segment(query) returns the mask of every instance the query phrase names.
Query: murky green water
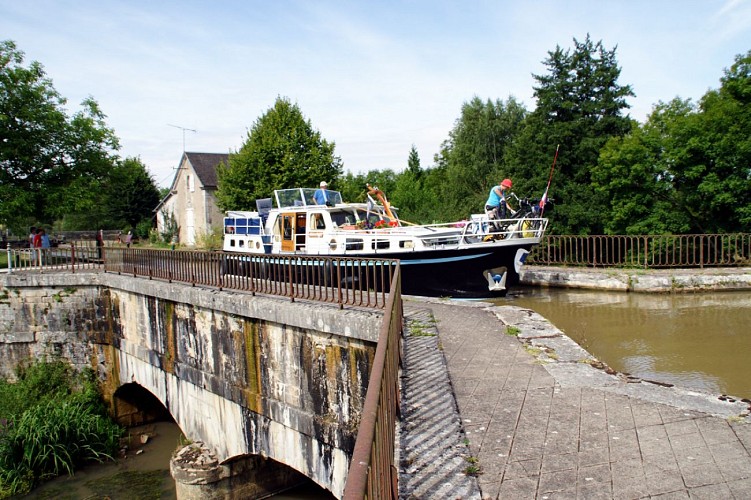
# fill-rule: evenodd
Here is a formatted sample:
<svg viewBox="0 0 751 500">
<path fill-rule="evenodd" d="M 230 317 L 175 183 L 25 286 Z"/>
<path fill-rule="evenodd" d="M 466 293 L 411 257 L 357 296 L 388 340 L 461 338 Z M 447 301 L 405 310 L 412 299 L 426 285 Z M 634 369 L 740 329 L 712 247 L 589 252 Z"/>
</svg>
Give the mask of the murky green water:
<svg viewBox="0 0 751 500">
<path fill-rule="evenodd" d="M 669 383 L 713 394 L 726 394 L 741 398 L 751 398 L 751 292 L 732 292 L 681 294 L 644 294 L 556 289 L 522 289 L 497 302 L 529 308 L 539 313 L 598 358 L 616 370 L 646 379 Z"/>
<path fill-rule="evenodd" d="M 42 485 L 23 498 L 65 500 L 142 500 L 146 499 L 171 500 L 176 499 L 175 484 L 169 472 L 170 457 L 177 447 L 184 443 L 181 430 L 174 422 L 159 422 L 130 430 L 136 437 L 126 454 L 114 463 L 92 465 L 76 472 L 74 476 L 61 476 Z M 272 497 L 277 500 L 306 499 L 311 500 L 332 499 L 332 495 L 312 482 Z M 137 438 L 143 431 L 151 436 L 146 444 L 141 445 Z"/>
<path fill-rule="evenodd" d="M 159 422 L 154 424 L 132 429 L 131 432 L 135 437 L 125 454 L 114 463 L 92 465 L 76 472 L 75 476 L 61 476 L 40 486 L 31 492 L 26 498 L 64 500 L 87 499 L 165 499 L 170 500 L 176 498 L 174 481 L 169 473 L 169 460 L 173 451 L 179 446 L 182 434 L 178 426 L 172 422 Z M 144 431 L 150 436 L 148 442 L 142 445 L 137 437 Z"/>
</svg>

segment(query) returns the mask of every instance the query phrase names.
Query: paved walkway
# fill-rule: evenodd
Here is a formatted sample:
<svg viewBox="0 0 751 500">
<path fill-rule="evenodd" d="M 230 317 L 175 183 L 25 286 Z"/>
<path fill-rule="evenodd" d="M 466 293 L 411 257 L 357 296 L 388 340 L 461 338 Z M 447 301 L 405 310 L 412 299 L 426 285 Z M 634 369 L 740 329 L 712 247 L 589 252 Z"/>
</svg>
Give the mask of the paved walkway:
<svg viewBox="0 0 751 500">
<path fill-rule="evenodd" d="M 402 434 L 400 454 L 400 494 L 401 498 L 566 499 L 631 499 L 642 498 L 685 499 L 692 498 L 751 499 L 751 420 L 748 400 L 738 401 L 663 386 L 613 373 L 535 312 L 512 306 L 492 306 L 484 303 L 405 298 L 406 326 Z"/>
</svg>

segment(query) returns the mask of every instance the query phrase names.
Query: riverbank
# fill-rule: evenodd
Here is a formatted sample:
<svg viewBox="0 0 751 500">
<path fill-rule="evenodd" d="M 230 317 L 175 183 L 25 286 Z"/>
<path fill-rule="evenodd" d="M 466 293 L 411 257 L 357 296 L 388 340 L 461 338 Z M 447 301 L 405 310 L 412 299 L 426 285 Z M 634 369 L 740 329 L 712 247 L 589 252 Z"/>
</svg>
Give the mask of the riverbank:
<svg viewBox="0 0 751 500">
<path fill-rule="evenodd" d="M 751 267 L 676 269 L 635 269 L 546 266 L 528 265 L 523 267 L 520 273 L 520 281 L 522 285 L 591 289 L 646 293 L 675 293 L 708 290 L 722 291 L 751 290 Z"/>
</svg>

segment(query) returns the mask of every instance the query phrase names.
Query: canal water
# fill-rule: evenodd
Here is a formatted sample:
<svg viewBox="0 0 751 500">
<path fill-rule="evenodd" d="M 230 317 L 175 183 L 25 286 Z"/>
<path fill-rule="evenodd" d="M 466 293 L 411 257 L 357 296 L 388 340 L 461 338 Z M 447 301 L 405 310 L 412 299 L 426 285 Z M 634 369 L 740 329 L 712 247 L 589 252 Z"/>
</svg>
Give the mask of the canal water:
<svg viewBox="0 0 751 500">
<path fill-rule="evenodd" d="M 510 304 L 534 310 L 564 332 L 594 356 L 617 371 L 650 380 L 667 383 L 711 394 L 724 394 L 740 398 L 751 398 L 751 292 L 710 292 L 675 294 L 650 294 L 562 289 L 523 288 L 496 302 L 500 305 Z"/>
<path fill-rule="evenodd" d="M 115 462 L 88 466 L 76 472 L 74 476 L 61 476 L 43 484 L 31 492 L 25 499 L 85 500 L 174 500 L 176 496 L 175 484 L 169 470 L 169 463 L 172 453 L 187 442 L 177 424 L 173 422 L 160 422 L 130 429 L 132 443 L 124 455 Z M 333 498 L 331 494 L 311 481 L 310 482 L 281 494 L 271 497 L 275 500 L 305 499 L 310 500 L 329 500 Z M 140 443 L 140 434 L 146 434 L 150 437 L 144 445 Z"/>
</svg>

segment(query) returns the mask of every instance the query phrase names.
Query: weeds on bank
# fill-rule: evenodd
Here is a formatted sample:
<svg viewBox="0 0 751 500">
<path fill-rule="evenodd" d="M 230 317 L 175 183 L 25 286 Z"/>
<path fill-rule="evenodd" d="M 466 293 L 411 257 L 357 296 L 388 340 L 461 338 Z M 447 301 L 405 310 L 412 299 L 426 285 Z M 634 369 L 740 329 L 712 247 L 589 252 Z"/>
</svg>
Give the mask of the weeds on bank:
<svg viewBox="0 0 751 500">
<path fill-rule="evenodd" d="M 89 369 L 77 374 L 66 361 L 39 361 L 17 367 L 17 381 L 13 383 L 0 379 L 0 499 L 27 493 L 39 482 L 65 473 L 70 474 L 78 467 L 88 462 L 109 460 L 117 453 L 119 440 L 124 430 L 109 419 L 97 388 L 94 372 Z"/>
<path fill-rule="evenodd" d="M 418 319 L 414 319 L 408 320 L 408 327 L 411 336 L 422 337 L 435 337 L 436 333 L 434 331 L 430 331 L 437 326 L 437 320 L 431 315 L 429 320 L 424 322 Z"/>
<path fill-rule="evenodd" d="M 481 468 L 479 464 L 479 458 L 472 456 L 468 456 L 464 458 L 468 464 L 463 470 L 464 474 L 470 476 L 477 477 L 481 472 Z"/>
<path fill-rule="evenodd" d="M 518 336 L 521 332 L 521 330 L 517 327 L 509 325 L 507 325 L 506 328 L 506 334 L 512 336 Z"/>
</svg>

